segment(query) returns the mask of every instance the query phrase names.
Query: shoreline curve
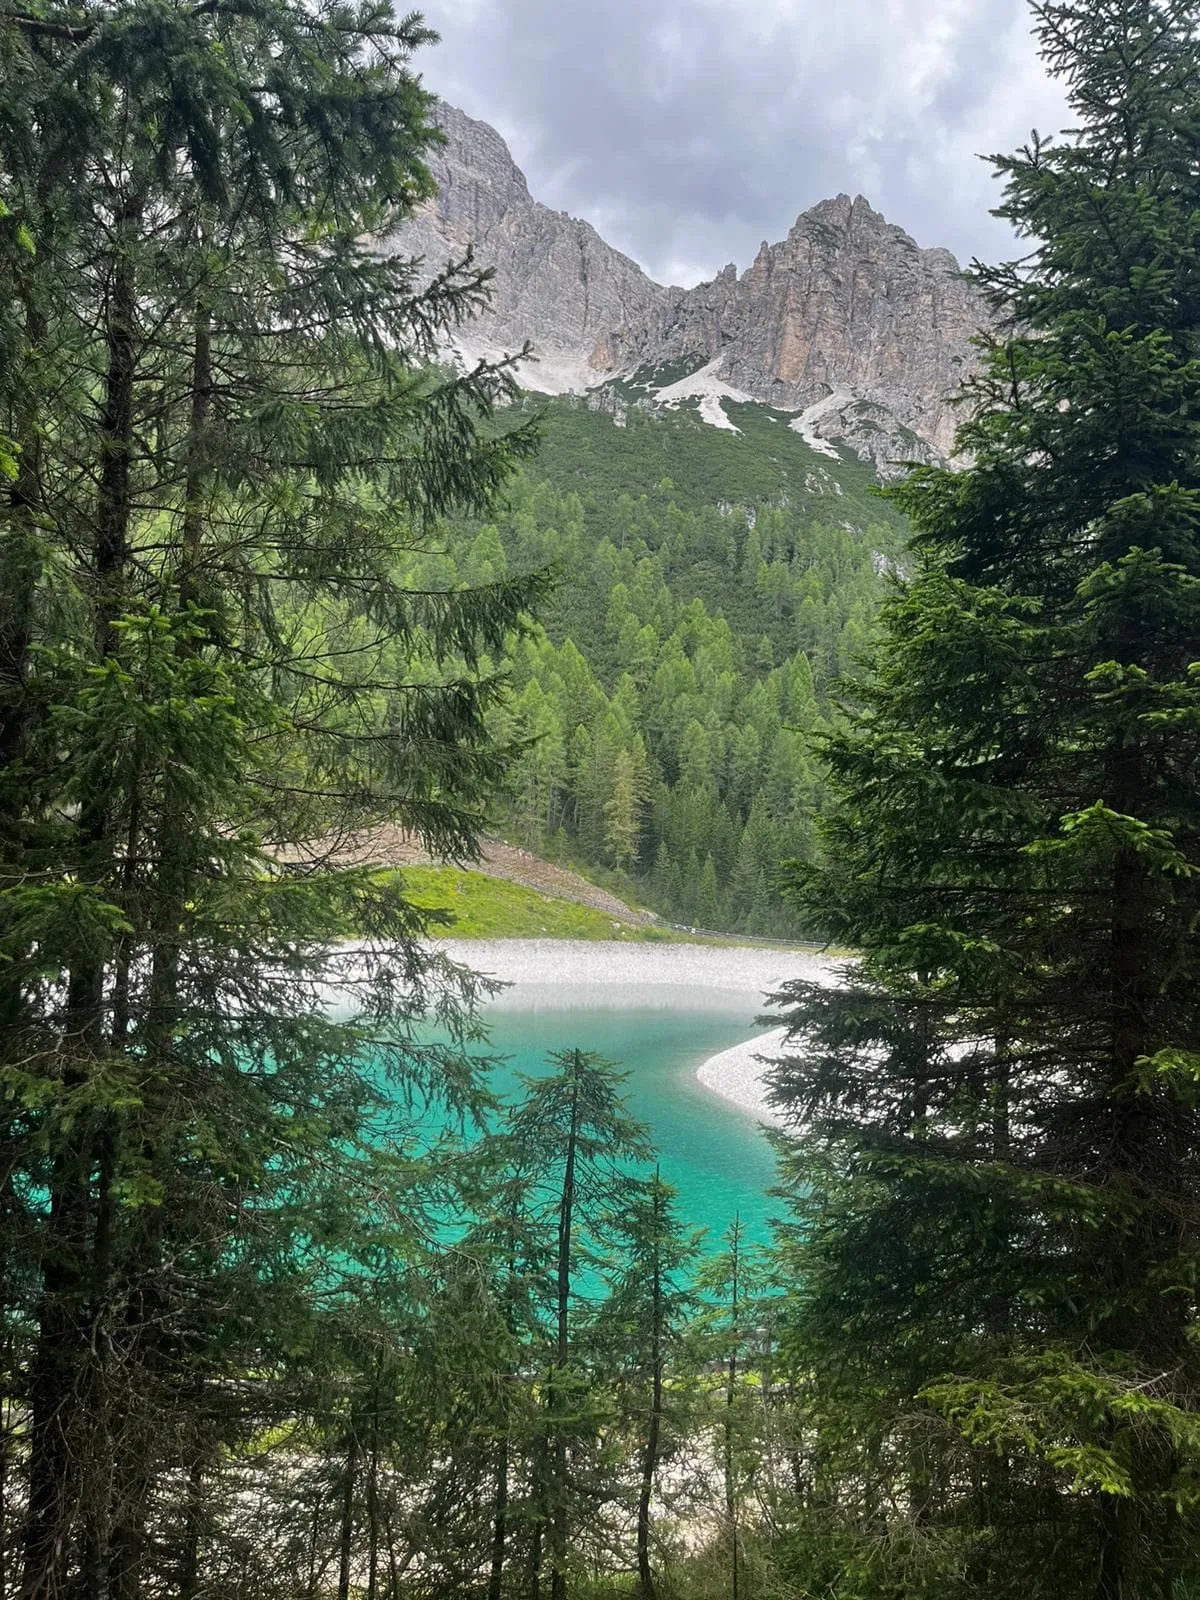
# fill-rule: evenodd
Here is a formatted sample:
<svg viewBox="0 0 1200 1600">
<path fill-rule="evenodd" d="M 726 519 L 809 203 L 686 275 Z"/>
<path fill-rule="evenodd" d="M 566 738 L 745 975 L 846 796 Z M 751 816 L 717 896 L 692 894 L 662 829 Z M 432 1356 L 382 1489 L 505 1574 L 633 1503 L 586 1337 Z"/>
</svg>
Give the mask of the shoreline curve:
<svg viewBox="0 0 1200 1600">
<path fill-rule="evenodd" d="M 767 996 L 796 978 L 829 986 L 837 983 L 845 962 L 811 951 L 763 946 L 725 946 L 542 939 L 447 939 L 430 942 L 440 954 L 504 986 L 484 1003 L 484 1009 L 557 1010 L 642 1009 L 744 1011 L 748 1030 L 771 1019 Z M 693 1071 L 703 1089 L 768 1125 L 783 1126 L 783 1120 L 766 1101 L 764 1057 L 780 1054 L 785 1029 L 777 1026 L 707 1058 Z M 340 1008 L 354 1005 L 350 988 L 332 988 L 330 1002 Z M 356 945 L 349 941 L 343 948 L 351 956 Z"/>
<path fill-rule="evenodd" d="M 787 1029 L 778 1027 L 711 1056 L 697 1070 L 696 1077 L 705 1089 L 769 1126 L 784 1127 L 786 1121 L 769 1103 L 766 1092 L 765 1073 L 768 1059 L 782 1053 Z"/>
<path fill-rule="evenodd" d="M 512 985 L 487 1004 L 502 1009 L 610 1009 L 620 990 L 620 1004 L 649 1009 L 721 1009 L 746 1004 L 747 1027 L 770 1019 L 766 996 L 798 977 L 823 984 L 837 983 L 841 962 L 814 952 L 750 946 L 664 945 L 545 940 L 446 941 L 439 946 L 454 959 Z M 781 1054 L 786 1030 L 780 1025 L 706 1058 L 694 1071 L 701 1088 L 768 1126 L 784 1127 L 784 1119 L 767 1102 L 764 1059 Z"/>
</svg>

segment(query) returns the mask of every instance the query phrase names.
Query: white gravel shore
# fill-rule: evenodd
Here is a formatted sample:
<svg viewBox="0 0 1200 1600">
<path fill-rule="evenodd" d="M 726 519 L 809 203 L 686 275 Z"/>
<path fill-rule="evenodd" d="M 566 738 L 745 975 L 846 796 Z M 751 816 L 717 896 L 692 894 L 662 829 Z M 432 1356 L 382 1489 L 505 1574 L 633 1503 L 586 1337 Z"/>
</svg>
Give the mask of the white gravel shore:
<svg viewBox="0 0 1200 1600">
<path fill-rule="evenodd" d="M 801 951 L 754 947 L 513 939 L 480 941 L 444 940 L 439 945 L 455 960 L 510 985 L 491 1004 L 498 1007 L 526 1010 L 611 1009 L 615 1005 L 632 1009 L 728 1010 L 745 1006 L 748 1029 L 766 1008 L 766 996 L 789 980 L 801 978 L 824 983 L 837 982 L 838 963 L 829 958 Z M 765 1066 L 757 1057 L 778 1054 L 784 1029 L 778 1028 L 710 1057 L 699 1067 L 697 1077 L 706 1089 L 766 1122 L 778 1121 L 767 1104 L 763 1081 Z"/>
<path fill-rule="evenodd" d="M 708 1058 L 698 1069 L 697 1076 L 702 1085 L 716 1095 L 750 1113 L 763 1123 L 782 1126 L 783 1120 L 768 1103 L 764 1078 L 770 1060 L 781 1055 L 786 1031 L 781 1026 Z"/>
</svg>

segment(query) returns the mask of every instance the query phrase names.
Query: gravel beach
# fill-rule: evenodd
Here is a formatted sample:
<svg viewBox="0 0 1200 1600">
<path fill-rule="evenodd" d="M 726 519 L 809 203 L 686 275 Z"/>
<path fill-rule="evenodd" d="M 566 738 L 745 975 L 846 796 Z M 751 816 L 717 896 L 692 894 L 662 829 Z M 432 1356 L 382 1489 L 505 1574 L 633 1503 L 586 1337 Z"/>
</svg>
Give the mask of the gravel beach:
<svg viewBox="0 0 1200 1600">
<path fill-rule="evenodd" d="M 765 997 L 791 978 L 827 983 L 837 982 L 838 962 L 808 952 L 753 947 L 542 940 L 439 941 L 451 958 L 510 985 L 490 1005 L 524 1010 L 611 1009 L 615 1004 L 632 1009 L 728 1010 L 731 1004 L 745 1004 L 748 1027 L 766 1008 Z M 763 1087 L 764 1064 L 757 1057 L 778 1054 L 784 1031 L 779 1027 L 709 1058 L 698 1069 L 698 1079 L 706 1089 L 768 1123 L 777 1120 L 767 1105 Z"/>
<path fill-rule="evenodd" d="M 763 1123 L 779 1126 L 783 1125 L 783 1119 L 768 1104 L 764 1081 L 767 1062 L 781 1054 L 785 1035 L 784 1028 L 777 1028 L 708 1058 L 698 1070 L 697 1077 L 702 1085 L 716 1095 L 750 1113 Z"/>
</svg>

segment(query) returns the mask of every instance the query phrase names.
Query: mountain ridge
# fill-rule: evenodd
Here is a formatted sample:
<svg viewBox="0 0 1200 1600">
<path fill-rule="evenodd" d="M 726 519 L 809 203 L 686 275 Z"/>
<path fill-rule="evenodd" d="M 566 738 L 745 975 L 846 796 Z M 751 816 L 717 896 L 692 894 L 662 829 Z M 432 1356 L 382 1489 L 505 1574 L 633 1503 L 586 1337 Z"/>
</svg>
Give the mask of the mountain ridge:
<svg viewBox="0 0 1200 1600">
<path fill-rule="evenodd" d="M 950 398 L 975 366 L 971 337 L 987 320 L 986 307 L 949 250 L 922 247 L 861 197 L 838 194 L 802 212 L 782 241 L 763 243 L 753 262 L 740 273 L 733 262 L 693 289 L 661 285 L 587 223 L 537 201 L 499 132 L 442 101 L 435 118 L 447 141 L 429 155 L 439 193 L 390 245 L 437 267 L 472 248 L 478 261 L 495 269 L 492 304 L 460 344 L 463 358 L 515 352 L 531 341 L 538 363 L 523 374 L 524 386 L 547 393 L 582 392 L 639 376 L 643 403 L 653 405 L 671 387 L 668 403 L 697 398 L 705 420 L 729 427 L 724 399 L 755 400 L 796 416 L 793 425 L 809 442 L 846 445 L 887 475 L 896 459 L 944 460 L 952 451 L 958 413 Z M 673 368 L 671 385 L 655 383 L 657 370 Z M 699 382 L 694 397 L 685 392 L 689 378 Z"/>
</svg>

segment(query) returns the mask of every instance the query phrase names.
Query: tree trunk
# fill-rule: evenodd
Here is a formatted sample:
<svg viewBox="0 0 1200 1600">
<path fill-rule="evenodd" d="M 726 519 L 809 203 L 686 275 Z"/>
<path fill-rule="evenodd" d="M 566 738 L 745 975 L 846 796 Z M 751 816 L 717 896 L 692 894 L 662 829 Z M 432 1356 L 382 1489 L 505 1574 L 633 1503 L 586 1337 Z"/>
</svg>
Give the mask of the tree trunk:
<svg viewBox="0 0 1200 1600">
<path fill-rule="evenodd" d="M 491 1560 L 487 1595 L 489 1600 L 501 1600 L 507 1549 L 511 1459 L 512 1454 L 510 1405 L 511 1379 L 516 1375 L 506 1371 L 500 1375 L 499 1408 L 503 1422 L 495 1474 Z M 507 1237 L 505 1296 L 505 1324 L 509 1335 L 516 1339 L 516 1321 L 513 1308 L 513 1286 L 516 1276 L 516 1211 L 510 1213 Z"/>
<path fill-rule="evenodd" d="M 199 1460 L 193 1459 L 189 1465 L 185 1506 L 183 1538 L 180 1563 L 179 1600 L 196 1600 L 199 1591 L 200 1569 L 200 1552 L 204 1515 L 203 1488 L 203 1469 Z"/>
<path fill-rule="evenodd" d="M 552 1418 L 559 1398 L 554 1385 L 554 1374 L 565 1369 L 569 1356 L 569 1312 L 571 1285 L 571 1252 L 580 1110 L 578 1077 L 581 1065 L 578 1051 L 573 1056 L 574 1074 L 570 1121 L 559 1210 L 558 1243 L 556 1282 L 556 1359 L 547 1384 L 547 1402 Z M 549 1524 L 551 1568 L 551 1600 L 565 1600 L 567 1589 L 566 1564 L 568 1535 L 567 1444 L 565 1430 L 558 1420 L 553 1420 L 551 1495 Z"/>
<path fill-rule="evenodd" d="M 542 1520 L 539 1516 L 534 1525 L 530 1546 L 528 1600 L 540 1600 L 543 1530 Z"/>
<path fill-rule="evenodd" d="M 730 1341 L 726 1380 L 726 1412 L 724 1426 L 724 1485 L 726 1516 L 730 1550 L 730 1600 L 739 1600 L 740 1590 L 738 1516 L 734 1461 L 734 1438 L 733 1417 L 738 1369 L 740 1330 L 739 1319 L 740 1220 L 735 1216 L 731 1240 Z"/>
<path fill-rule="evenodd" d="M 358 1455 L 357 1440 L 352 1437 L 349 1443 L 343 1480 L 339 1541 L 339 1559 L 337 1600 L 349 1600 L 350 1589 L 353 1536 L 353 1519 Z"/>
<path fill-rule="evenodd" d="M 372 1412 L 366 1490 L 368 1534 L 367 1600 L 376 1600 L 378 1575 L 380 1517 L 378 1486 L 379 1464 L 379 1414 L 381 1399 L 381 1358 L 376 1363 L 372 1399 Z"/>
<path fill-rule="evenodd" d="M 66 1139 L 55 1160 L 44 1261 L 38 1337 L 29 1380 L 29 1483 L 23 1539 L 23 1563 L 19 1600 L 64 1600 L 72 1529 L 81 1473 L 78 1419 L 85 1383 L 82 1369 L 88 1345 L 84 1259 L 87 1241 L 86 1201 L 90 1142 L 84 1129 Z"/>
<path fill-rule="evenodd" d="M 27 687 L 31 658 L 37 589 L 42 570 L 42 535 L 41 428 L 37 400 L 28 399 L 17 430 L 17 475 L 9 490 L 5 535 L 0 544 L 0 845 L 10 862 L 21 858 L 29 795 L 21 772 L 30 727 L 31 707 Z M 22 1012 L 21 981 L 0 973 L 0 1029 L 11 1030 L 19 1024 Z M 46 317 L 31 299 L 26 306 L 25 337 L 30 350 L 41 349 L 47 337 Z"/>
<path fill-rule="evenodd" d="M 637 1558 L 641 1600 L 655 1600 L 655 1590 L 650 1559 L 650 1511 L 658 1459 L 663 1406 L 663 1306 L 658 1226 L 661 1203 L 656 1174 L 653 1202 L 655 1230 L 654 1259 L 651 1288 L 651 1404 L 642 1467 L 642 1475 L 637 1514 Z"/>
<path fill-rule="evenodd" d="M 143 1208 L 123 1263 L 125 1280 L 131 1285 L 121 1333 L 123 1386 L 119 1401 L 123 1434 L 117 1476 L 119 1489 L 113 1508 L 108 1580 L 111 1600 L 139 1600 L 147 1538 L 146 1527 L 155 1469 L 156 1418 L 147 1413 L 151 1378 L 158 1368 L 157 1332 L 163 1321 L 158 1292 L 163 1252 L 160 1208 Z M 150 972 L 144 1029 L 149 1066 L 142 1110 L 141 1160 L 149 1173 L 163 1173 L 175 1114 L 170 1080 L 175 1029 L 178 1023 L 180 923 L 190 889 L 189 818 L 168 806 L 156 822 L 145 931 L 150 941 Z M 200 514 L 202 434 L 211 393 L 211 354 L 208 312 L 197 310 L 186 497 L 178 587 L 181 608 L 193 588 L 202 531 Z M 128 795 L 128 825 L 122 886 L 131 895 L 136 861 L 142 849 L 142 808 L 140 792 Z M 121 944 L 117 950 L 113 1029 L 114 1048 L 125 1046 L 129 945 Z M 112 1271 L 110 1181 L 100 1183 L 96 1230 L 96 1258 L 107 1263 L 103 1278 Z M 127 460 L 113 463 L 114 500 L 122 507 L 123 529 L 119 539 L 120 561 L 124 565 L 131 507 Z M 105 1119 L 102 1149 L 114 1164 L 118 1154 L 118 1124 L 111 1113 Z M 120 421 L 132 421 L 132 387 Z M 180 1402 L 164 1396 L 164 1412 Z M 185 639 L 180 648 L 186 653 L 194 645 Z M 131 921 L 137 921 L 132 903 L 127 908 Z M 127 370 L 132 383 L 132 353 Z"/>
<path fill-rule="evenodd" d="M 118 1476 L 109 1554 L 109 1600 L 138 1600 L 142 1593 L 142 1569 L 147 1543 L 147 1524 L 151 1477 L 144 1454 L 136 1445 L 131 1453 L 135 1457 Z"/>
<path fill-rule="evenodd" d="M 507 1427 L 500 1442 L 495 1478 L 491 1559 L 487 1594 L 488 1600 L 501 1600 L 503 1588 L 503 1574 L 506 1555 L 507 1518 L 509 1491 L 510 1442 Z"/>
<path fill-rule="evenodd" d="M 1184 1204 L 1180 1189 L 1181 1106 L 1176 1096 L 1139 1088 L 1137 1063 L 1161 1044 L 1151 1033 L 1156 948 L 1151 911 L 1153 893 L 1145 865 L 1134 849 L 1117 852 L 1108 889 L 1111 912 L 1109 951 L 1110 1054 L 1107 1089 L 1110 1122 L 1108 1177 L 1118 1195 L 1134 1199 L 1140 1209 L 1131 1227 L 1117 1226 L 1108 1238 L 1102 1268 L 1112 1281 L 1116 1310 L 1104 1332 L 1110 1344 L 1130 1354 L 1137 1369 L 1149 1373 L 1172 1370 L 1186 1359 L 1188 1303 L 1181 1291 L 1157 1287 L 1154 1279 L 1178 1254 Z M 1127 1428 L 1115 1418 L 1112 1431 L 1127 1434 L 1132 1492 L 1128 1497 L 1103 1496 L 1100 1511 L 1101 1531 L 1096 1600 L 1147 1600 L 1170 1597 L 1181 1523 L 1168 1492 L 1178 1465 L 1178 1450 L 1165 1430 Z M 1113 749 L 1108 766 L 1109 807 L 1123 815 L 1136 814 L 1145 791 L 1142 751 L 1123 741 Z M 1137 651 L 1122 637 L 1118 653 L 1128 660 Z"/>
<path fill-rule="evenodd" d="M 8 1397 L 0 1397 L 0 1596 L 8 1596 L 8 1516 L 10 1445 L 9 1404 Z M 11 1371 L 12 1360 L 11 1351 L 6 1351 L 6 1364 Z"/>
<path fill-rule="evenodd" d="M 64 1136 L 52 1179 L 38 1339 L 30 1385 L 30 1484 L 25 1527 L 21 1600 L 57 1600 L 64 1594 L 77 1504 L 86 1504 L 93 1520 L 112 1465 L 92 1450 L 80 1451 L 79 1423 L 90 1386 L 84 1376 L 96 1339 L 95 1297 L 109 1287 L 98 1283 L 92 1248 L 92 1174 L 98 1133 L 95 1117 L 80 1113 L 72 1131 Z M 124 588 L 131 509 L 130 481 L 136 360 L 136 282 L 133 249 L 144 205 L 137 194 L 130 196 L 116 218 L 118 239 L 107 313 L 108 359 L 100 421 L 100 474 L 93 549 L 93 646 L 97 663 L 111 654 Z M 77 952 L 68 982 L 67 1029 L 76 1058 L 63 1075 L 66 1095 L 86 1085 L 87 1059 L 103 1045 L 104 952 L 88 949 Z M 82 807 L 79 822 L 81 873 L 97 882 L 110 844 L 111 812 L 110 798 L 97 792 Z M 112 1164 L 102 1153 L 101 1166 Z"/>
<path fill-rule="evenodd" d="M 178 590 L 179 608 L 184 610 L 195 601 L 198 575 L 201 563 L 204 526 L 203 507 L 208 425 L 213 389 L 211 314 L 206 305 L 197 304 L 194 319 L 193 366 L 182 541 Z"/>
</svg>

